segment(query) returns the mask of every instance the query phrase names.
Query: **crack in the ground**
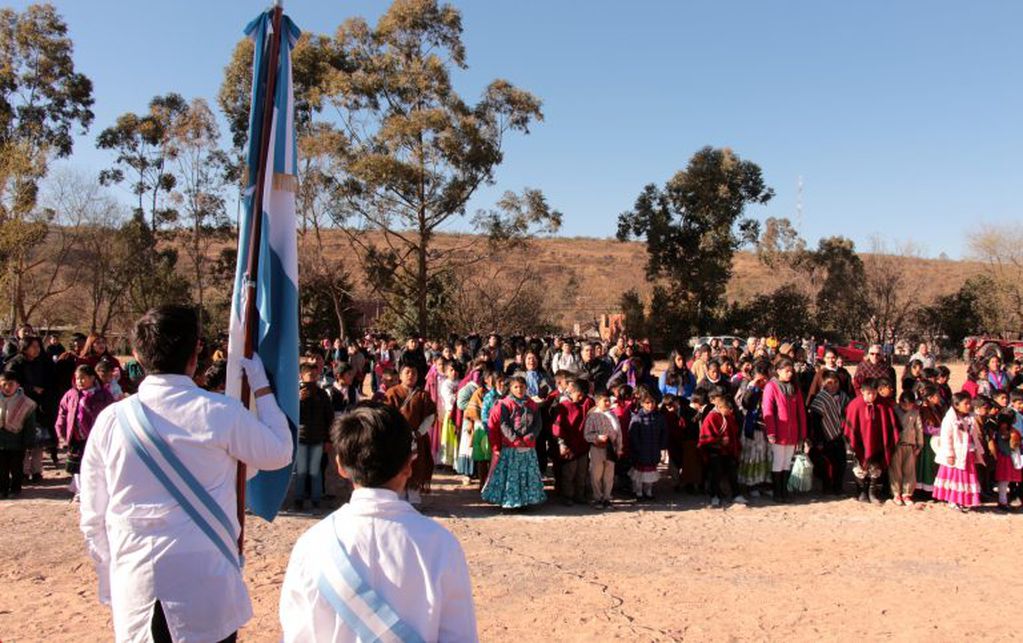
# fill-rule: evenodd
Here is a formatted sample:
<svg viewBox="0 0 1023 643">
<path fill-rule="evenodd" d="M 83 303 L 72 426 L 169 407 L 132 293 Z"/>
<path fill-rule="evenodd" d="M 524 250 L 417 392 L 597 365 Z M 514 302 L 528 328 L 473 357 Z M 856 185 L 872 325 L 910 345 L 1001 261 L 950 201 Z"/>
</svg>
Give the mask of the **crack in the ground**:
<svg viewBox="0 0 1023 643">
<path fill-rule="evenodd" d="M 626 622 L 627 627 L 637 636 L 641 634 L 639 630 L 643 630 L 656 634 L 663 640 L 679 641 L 683 639 L 674 636 L 664 630 L 637 622 L 637 618 L 624 610 L 625 598 L 613 592 L 609 584 L 602 582 L 597 576 L 595 580 L 587 577 L 582 573 L 566 568 L 556 561 L 542 559 L 531 554 L 519 551 L 477 528 L 470 526 L 466 521 L 459 519 L 454 520 L 459 523 L 468 531 L 485 540 L 493 547 L 504 551 L 537 564 L 552 568 L 563 574 L 570 576 L 600 589 L 602 594 L 611 599 L 611 605 L 602 613 L 610 620 L 616 616 L 623 618 Z"/>
</svg>

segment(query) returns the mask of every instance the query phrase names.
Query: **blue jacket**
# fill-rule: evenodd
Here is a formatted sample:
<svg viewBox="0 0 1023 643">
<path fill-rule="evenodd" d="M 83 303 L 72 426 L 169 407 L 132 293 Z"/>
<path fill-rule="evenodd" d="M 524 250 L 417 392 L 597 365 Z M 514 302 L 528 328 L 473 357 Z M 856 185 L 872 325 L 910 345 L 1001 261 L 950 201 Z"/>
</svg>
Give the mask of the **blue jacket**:
<svg viewBox="0 0 1023 643">
<path fill-rule="evenodd" d="M 634 464 L 641 466 L 653 466 L 659 463 L 661 459 L 661 451 L 667 448 L 667 435 L 666 424 L 663 415 L 658 409 L 648 413 L 640 409 L 632 415 L 629 427 L 630 458 Z"/>
</svg>

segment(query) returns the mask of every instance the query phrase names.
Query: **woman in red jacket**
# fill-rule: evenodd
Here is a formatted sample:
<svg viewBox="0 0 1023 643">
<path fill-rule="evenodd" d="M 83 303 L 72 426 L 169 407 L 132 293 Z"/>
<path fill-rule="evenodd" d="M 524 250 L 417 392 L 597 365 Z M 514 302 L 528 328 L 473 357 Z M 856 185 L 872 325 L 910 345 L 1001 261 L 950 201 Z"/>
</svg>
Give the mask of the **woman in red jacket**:
<svg viewBox="0 0 1023 643">
<path fill-rule="evenodd" d="M 787 484 L 791 469 L 793 457 L 798 447 L 803 446 L 807 437 L 805 407 L 804 400 L 799 388 L 793 381 L 794 366 L 792 360 L 785 358 L 778 361 L 776 368 L 776 376 L 765 387 L 762 403 L 763 420 L 767 439 L 771 446 L 772 458 L 772 478 L 775 502 L 787 502 Z"/>
</svg>

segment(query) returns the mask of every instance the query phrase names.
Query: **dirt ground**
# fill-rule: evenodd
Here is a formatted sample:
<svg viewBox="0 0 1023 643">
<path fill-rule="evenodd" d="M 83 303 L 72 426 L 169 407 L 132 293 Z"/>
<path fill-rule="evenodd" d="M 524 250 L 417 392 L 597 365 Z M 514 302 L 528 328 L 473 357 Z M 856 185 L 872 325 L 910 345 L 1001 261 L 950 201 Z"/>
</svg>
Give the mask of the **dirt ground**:
<svg viewBox="0 0 1023 643">
<path fill-rule="evenodd" d="M 760 500 L 745 508 L 709 509 L 702 498 L 673 493 L 663 479 L 655 502 L 640 505 L 624 500 L 605 513 L 582 507 L 566 508 L 555 502 L 523 513 L 506 513 L 482 504 L 474 487 L 464 486 L 452 475 L 441 475 L 423 510 L 452 530 L 464 547 L 472 576 L 480 635 L 484 641 L 637 640 L 955 640 L 966 636 L 995 640 L 1016 639 L 1020 628 L 1002 609 L 1023 593 L 1021 543 L 1023 515 L 1001 515 L 988 508 L 965 515 L 928 502 L 912 508 L 864 505 L 849 499 L 834 500 L 805 495 L 787 507 Z M 95 578 L 77 527 L 77 506 L 70 503 L 62 474 L 48 469 L 44 485 L 27 487 L 22 499 L 0 503 L 0 530 L 6 543 L 0 567 L 0 641 L 102 641 L 111 639 L 110 612 L 96 601 Z M 280 635 L 276 604 L 289 553 L 295 541 L 317 518 L 285 514 L 272 524 L 249 518 L 246 575 L 256 616 L 241 634 L 244 641 L 275 641 Z"/>
</svg>

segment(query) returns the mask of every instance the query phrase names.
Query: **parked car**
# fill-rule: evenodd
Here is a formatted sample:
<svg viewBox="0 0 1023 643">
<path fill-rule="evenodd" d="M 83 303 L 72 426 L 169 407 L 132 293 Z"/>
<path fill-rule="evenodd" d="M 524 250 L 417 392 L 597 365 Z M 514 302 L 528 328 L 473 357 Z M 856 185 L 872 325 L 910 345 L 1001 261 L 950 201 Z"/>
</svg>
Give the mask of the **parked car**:
<svg viewBox="0 0 1023 643">
<path fill-rule="evenodd" d="M 963 339 L 963 359 L 968 362 L 978 358 L 988 359 L 995 356 L 999 357 L 1003 362 L 1013 359 L 1023 359 L 1023 340 L 1019 339 L 1011 340 L 982 336 L 970 336 Z"/>
<path fill-rule="evenodd" d="M 868 348 L 867 344 L 863 342 L 851 341 L 844 344 L 830 344 L 818 346 L 817 353 L 817 358 L 821 360 L 827 347 L 833 348 L 842 359 L 844 363 L 859 363 L 863 361 Z"/>
</svg>

